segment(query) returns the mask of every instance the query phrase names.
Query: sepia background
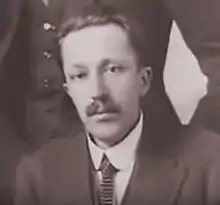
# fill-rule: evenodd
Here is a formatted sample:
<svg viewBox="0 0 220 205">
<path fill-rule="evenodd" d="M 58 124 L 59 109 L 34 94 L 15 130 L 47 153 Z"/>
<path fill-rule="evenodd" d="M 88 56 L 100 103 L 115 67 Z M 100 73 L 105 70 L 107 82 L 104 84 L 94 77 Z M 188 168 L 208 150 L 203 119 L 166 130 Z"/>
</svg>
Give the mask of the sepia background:
<svg viewBox="0 0 220 205">
<path fill-rule="evenodd" d="M 188 48 L 185 43 L 177 26 L 175 23 L 173 23 L 167 57 L 164 74 L 164 78 L 166 91 L 182 123 L 188 123 L 192 116 L 198 104 L 200 99 L 206 94 L 207 90 L 207 78 L 201 71 L 198 64 L 196 59 L 192 53 Z"/>
</svg>

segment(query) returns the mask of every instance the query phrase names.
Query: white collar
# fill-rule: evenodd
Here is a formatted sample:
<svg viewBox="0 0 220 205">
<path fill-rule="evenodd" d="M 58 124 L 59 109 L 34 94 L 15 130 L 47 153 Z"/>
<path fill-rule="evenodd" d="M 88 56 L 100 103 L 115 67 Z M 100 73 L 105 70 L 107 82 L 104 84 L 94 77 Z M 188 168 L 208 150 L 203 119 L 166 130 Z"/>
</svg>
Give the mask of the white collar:
<svg viewBox="0 0 220 205">
<path fill-rule="evenodd" d="M 134 164 L 135 159 L 136 155 L 136 149 L 138 145 L 139 140 L 141 136 L 143 125 L 143 113 L 141 113 L 139 121 L 136 126 L 123 141 L 116 145 L 107 149 L 102 149 L 95 144 L 94 143 L 89 136 L 88 134 L 87 136 L 89 149 L 91 156 L 92 160 L 96 170 L 98 170 L 104 153 L 106 154 L 109 160 L 117 169 L 122 170 L 126 169 Z"/>
</svg>

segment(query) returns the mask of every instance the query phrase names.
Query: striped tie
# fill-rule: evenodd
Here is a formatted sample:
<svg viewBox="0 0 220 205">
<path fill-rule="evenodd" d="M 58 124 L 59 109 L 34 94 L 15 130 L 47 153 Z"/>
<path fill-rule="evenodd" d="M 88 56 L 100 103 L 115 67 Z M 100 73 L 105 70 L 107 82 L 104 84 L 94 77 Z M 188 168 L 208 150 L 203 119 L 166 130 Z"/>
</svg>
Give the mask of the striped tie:
<svg viewBox="0 0 220 205">
<path fill-rule="evenodd" d="M 114 179 L 115 175 L 118 170 L 110 163 L 106 155 L 104 153 L 103 157 L 99 170 L 100 172 L 101 170 L 101 180 L 100 184 L 99 197 L 100 205 L 113 205 L 114 193 Z"/>
</svg>

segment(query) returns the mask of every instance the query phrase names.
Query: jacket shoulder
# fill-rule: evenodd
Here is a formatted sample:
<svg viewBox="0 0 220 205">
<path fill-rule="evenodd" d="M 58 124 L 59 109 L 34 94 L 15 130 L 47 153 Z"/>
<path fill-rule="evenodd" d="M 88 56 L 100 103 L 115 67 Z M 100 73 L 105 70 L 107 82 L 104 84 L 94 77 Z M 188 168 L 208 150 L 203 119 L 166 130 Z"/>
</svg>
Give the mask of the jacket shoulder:
<svg viewBox="0 0 220 205">
<path fill-rule="evenodd" d="M 182 135 L 181 139 L 183 139 L 182 148 L 183 153 L 182 154 L 187 161 L 191 161 L 194 163 L 203 164 L 207 163 L 210 164 L 219 164 L 220 166 L 220 162 L 218 163 L 220 154 L 220 136 L 215 133 L 212 132 L 201 127 L 189 126 L 185 126 L 183 127 L 181 135 Z"/>
<path fill-rule="evenodd" d="M 25 165 L 26 169 L 30 169 L 33 171 L 39 169 L 39 167 L 42 167 L 45 162 L 50 163 L 54 161 L 57 161 L 63 157 L 70 152 L 75 150 L 77 146 L 82 146 L 79 144 L 83 144 L 84 142 L 85 137 L 83 133 L 81 133 L 77 135 L 72 137 L 62 138 L 58 138 L 50 140 L 48 143 L 43 145 L 42 148 L 34 152 L 25 155 L 22 159 L 19 165 L 20 166 L 24 167 Z"/>
</svg>

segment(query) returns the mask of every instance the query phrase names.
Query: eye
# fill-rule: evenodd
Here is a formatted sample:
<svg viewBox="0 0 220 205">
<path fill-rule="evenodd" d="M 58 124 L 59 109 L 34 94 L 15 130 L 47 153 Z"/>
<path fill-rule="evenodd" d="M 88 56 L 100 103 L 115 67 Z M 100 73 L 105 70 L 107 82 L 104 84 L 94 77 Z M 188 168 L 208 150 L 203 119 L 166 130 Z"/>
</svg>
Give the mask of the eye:
<svg viewBox="0 0 220 205">
<path fill-rule="evenodd" d="M 107 67 L 107 70 L 111 72 L 112 73 L 117 73 L 122 71 L 123 69 L 124 68 L 120 65 L 113 64 L 109 64 Z"/>
<path fill-rule="evenodd" d="M 88 75 L 85 73 L 79 73 L 77 74 L 73 74 L 69 76 L 69 79 L 72 80 L 80 80 L 86 77 Z"/>
</svg>

